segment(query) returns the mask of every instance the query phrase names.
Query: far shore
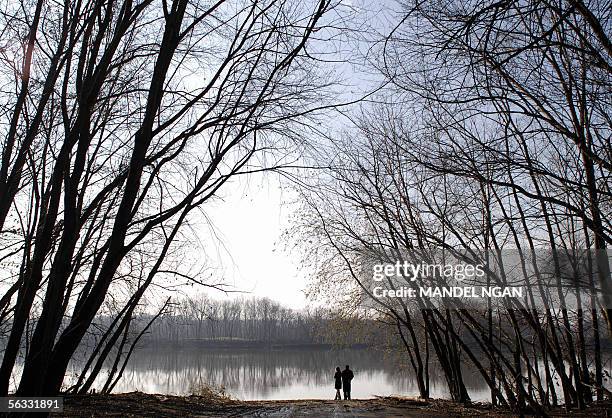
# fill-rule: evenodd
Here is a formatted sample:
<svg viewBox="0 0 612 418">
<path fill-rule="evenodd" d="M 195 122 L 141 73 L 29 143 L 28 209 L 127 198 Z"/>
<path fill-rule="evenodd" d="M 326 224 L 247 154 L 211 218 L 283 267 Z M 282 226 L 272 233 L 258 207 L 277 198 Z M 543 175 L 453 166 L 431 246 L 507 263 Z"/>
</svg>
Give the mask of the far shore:
<svg viewBox="0 0 612 418">
<path fill-rule="evenodd" d="M 510 417 L 519 415 L 503 408 L 494 407 L 488 403 L 461 404 L 447 400 L 433 399 L 425 400 L 421 399 L 395 396 L 345 401 L 321 400 L 309 400 L 242 401 L 223 397 L 214 397 L 194 395 L 188 396 L 178 396 L 132 392 L 120 394 L 110 394 L 66 395 L 64 401 L 64 412 L 53 416 L 84 417 L 186 417 L 190 416 L 207 417 L 247 417 L 251 416 L 266 417 L 416 417 Z M 609 416 L 612 412 L 612 403 L 607 401 L 582 411 L 567 411 L 560 407 L 547 411 L 547 416 L 562 417 L 588 417 Z M 537 416 L 531 411 L 526 411 L 525 416 Z"/>
<path fill-rule="evenodd" d="M 179 345 L 184 348 L 230 349 L 266 349 L 313 350 L 330 350 L 339 346 L 327 343 L 319 343 L 287 341 L 268 341 L 262 340 L 232 339 L 228 338 L 222 339 L 193 339 L 183 339 L 179 342 L 170 340 L 143 341 L 142 347 L 155 346 L 155 347 L 164 346 L 175 348 Z M 365 349 L 369 347 L 364 344 L 349 344 L 341 347 L 353 349 Z"/>
</svg>

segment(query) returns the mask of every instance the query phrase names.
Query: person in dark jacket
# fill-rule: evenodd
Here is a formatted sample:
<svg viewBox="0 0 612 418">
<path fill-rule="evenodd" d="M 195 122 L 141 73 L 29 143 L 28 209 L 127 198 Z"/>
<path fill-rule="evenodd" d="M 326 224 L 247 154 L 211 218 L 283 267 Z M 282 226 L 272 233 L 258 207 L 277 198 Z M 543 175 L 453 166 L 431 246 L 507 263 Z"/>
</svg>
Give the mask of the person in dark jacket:
<svg viewBox="0 0 612 418">
<path fill-rule="evenodd" d="M 354 375 L 352 371 L 350 370 L 349 365 L 346 365 L 345 369 L 341 374 L 342 385 L 344 393 L 344 399 L 346 400 L 350 400 L 351 398 L 350 394 L 351 390 L 351 380 L 353 379 Z"/>
<path fill-rule="evenodd" d="M 341 367 L 336 367 L 336 371 L 334 376 L 336 393 L 335 400 L 341 400 L 341 397 L 340 390 L 342 387 L 342 374 L 340 368 Z"/>
</svg>

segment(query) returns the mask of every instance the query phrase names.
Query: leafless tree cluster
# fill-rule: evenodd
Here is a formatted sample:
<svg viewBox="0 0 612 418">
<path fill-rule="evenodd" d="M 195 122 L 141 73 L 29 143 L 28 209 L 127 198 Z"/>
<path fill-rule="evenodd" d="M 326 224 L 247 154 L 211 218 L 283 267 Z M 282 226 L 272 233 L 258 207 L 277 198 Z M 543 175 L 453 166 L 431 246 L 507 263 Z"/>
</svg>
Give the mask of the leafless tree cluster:
<svg viewBox="0 0 612 418">
<path fill-rule="evenodd" d="M 201 294 L 194 296 L 187 296 L 176 303 L 176 308 L 156 320 L 146 338 L 151 341 L 164 341 L 185 343 L 191 340 L 224 341 L 278 343 L 323 343 L 323 329 L 329 320 L 329 314 L 321 309 L 300 311 L 284 307 L 278 303 L 266 298 L 226 300 L 218 301 Z"/>
<path fill-rule="evenodd" d="M 314 110 L 324 104 L 327 79 L 316 76 L 316 48 L 309 50 L 311 42 L 323 42 L 339 24 L 338 15 L 328 13 L 338 5 L 328 0 L 314 1 L 83 0 L 65 1 L 0 1 L 0 128 L 2 160 L 0 170 L 0 253 L 1 273 L 0 321 L 4 333 L 0 383 L 0 396 L 13 389 L 20 395 L 48 395 L 59 392 L 67 366 L 97 314 L 117 313 L 98 352 L 103 357 L 114 344 L 125 342 L 134 312 L 145 299 L 148 287 L 172 287 L 182 283 L 216 285 L 222 280 L 195 274 L 186 255 L 193 247 L 187 226 L 199 207 L 214 196 L 233 175 L 282 165 L 285 152 L 300 139 Z M 11 377 L 17 369 L 23 371 L 11 390 Z"/>
<path fill-rule="evenodd" d="M 602 290 L 602 300 L 559 287 L 555 306 L 538 303 L 547 289 L 532 287 L 526 301 L 505 300 L 503 305 L 479 311 L 439 306 L 423 298 L 412 302 L 378 300 L 377 310 L 403 344 L 415 372 L 421 396 L 429 396 L 427 368 L 430 354 L 441 366 L 453 398 L 462 402 L 470 399 L 462 378 L 466 368 L 477 371 L 490 388 L 492 401 L 521 411 L 529 407 L 543 414 L 546 406 L 560 404 L 581 408 L 602 397 L 603 377 L 600 342 L 602 330 L 611 329 L 609 291 L 611 284 L 606 249 L 612 242 L 611 206 L 612 130 L 612 58 L 610 2 L 602 1 L 403 1 L 392 29 L 372 50 L 372 64 L 387 84 L 384 97 L 352 117 L 356 128 L 334 138 L 314 156 L 330 167 L 304 188 L 305 207 L 298 228 L 319 244 L 305 253 L 315 266 L 319 295 L 347 294 L 345 309 L 356 309 L 364 299 L 374 299 L 363 269 L 363 253 L 400 255 L 418 252 L 422 260 L 440 250 L 452 255 L 465 254 L 489 267 L 494 284 L 507 284 L 503 252 L 510 249 L 519 255 L 520 267 L 537 275 L 545 268 L 534 261 L 541 250 L 552 254 L 548 267 L 559 279 L 569 263 L 571 280 Z M 593 250 L 584 270 L 573 263 L 585 248 Z M 570 292 L 577 304 L 570 306 L 564 303 Z"/>
</svg>

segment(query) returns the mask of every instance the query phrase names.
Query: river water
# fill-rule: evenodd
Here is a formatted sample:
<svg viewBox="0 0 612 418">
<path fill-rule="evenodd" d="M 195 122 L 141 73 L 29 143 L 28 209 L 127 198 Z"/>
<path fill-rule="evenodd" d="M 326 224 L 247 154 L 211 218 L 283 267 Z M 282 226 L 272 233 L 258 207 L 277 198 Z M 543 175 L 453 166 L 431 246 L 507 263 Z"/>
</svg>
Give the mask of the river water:
<svg viewBox="0 0 612 418">
<path fill-rule="evenodd" d="M 299 399 L 333 399 L 335 394 L 333 376 L 335 367 L 349 364 L 355 375 L 352 385 L 352 398 L 369 398 L 375 395 L 418 395 L 418 391 L 409 369 L 403 368 L 380 352 L 363 349 L 330 350 L 324 349 L 204 349 L 173 347 L 144 347 L 135 352 L 114 392 L 140 391 L 150 393 L 159 393 L 185 395 L 195 392 L 201 384 L 210 384 L 224 388 L 232 397 L 243 400 Z M 489 396 L 488 388 L 477 375 L 467 375 L 465 380 L 473 400 L 487 400 Z M 445 381 L 441 374 L 433 365 L 430 374 L 430 396 L 438 398 L 449 397 Z M 98 380 L 102 381 L 106 373 L 104 370 Z"/>
</svg>

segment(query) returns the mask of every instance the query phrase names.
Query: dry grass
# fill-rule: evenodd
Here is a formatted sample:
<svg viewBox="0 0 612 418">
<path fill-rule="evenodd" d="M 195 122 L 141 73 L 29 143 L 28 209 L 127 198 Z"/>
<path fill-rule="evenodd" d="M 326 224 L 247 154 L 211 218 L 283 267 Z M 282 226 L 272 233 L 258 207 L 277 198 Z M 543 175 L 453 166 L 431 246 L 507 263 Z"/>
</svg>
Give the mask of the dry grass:
<svg viewBox="0 0 612 418">
<path fill-rule="evenodd" d="M 225 386 L 221 385 L 219 386 L 201 383 L 191 386 L 189 393 L 190 392 L 192 396 L 196 396 L 202 398 L 206 401 L 215 402 L 222 402 L 233 401 L 235 400 L 226 390 Z"/>
</svg>

